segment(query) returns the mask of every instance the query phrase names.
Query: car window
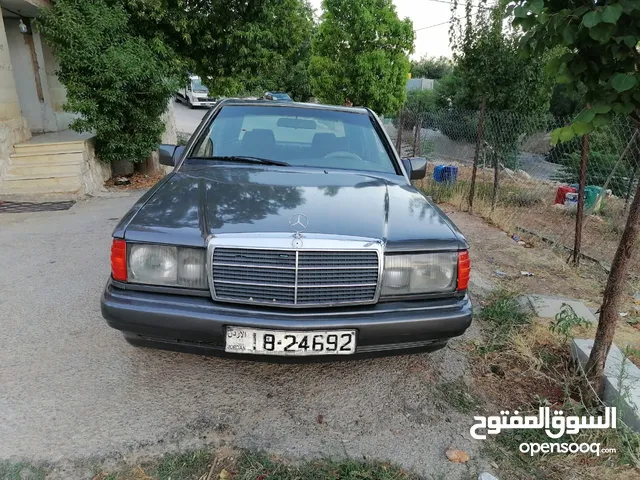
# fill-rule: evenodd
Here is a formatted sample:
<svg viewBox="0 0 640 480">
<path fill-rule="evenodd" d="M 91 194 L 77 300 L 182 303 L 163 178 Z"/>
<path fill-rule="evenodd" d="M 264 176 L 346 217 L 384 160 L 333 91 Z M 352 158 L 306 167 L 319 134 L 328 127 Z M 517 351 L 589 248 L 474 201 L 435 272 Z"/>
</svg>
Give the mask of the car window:
<svg viewBox="0 0 640 480">
<path fill-rule="evenodd" d="M 285 162 L 291 165 L 324 168 L 339 168 L 397 173 L 396 169 L 368 115 L 354 112 L 279 106 L 275 107 L 259 106 L 228 105 L 222 108 L 206 132 L 199 140 L 192 156 L 197 157 L 226 156 L 252 156 Z"/>
</svg>

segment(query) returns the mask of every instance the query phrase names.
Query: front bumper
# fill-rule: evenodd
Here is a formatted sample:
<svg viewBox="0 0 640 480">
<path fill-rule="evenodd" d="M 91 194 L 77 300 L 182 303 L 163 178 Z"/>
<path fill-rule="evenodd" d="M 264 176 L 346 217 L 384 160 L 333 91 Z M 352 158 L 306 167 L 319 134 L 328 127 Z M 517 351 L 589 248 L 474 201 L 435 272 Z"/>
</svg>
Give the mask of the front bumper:
<svg viewBox="0 0 640 480">
<path fill-rule="evenodd" d="M 206 101 L 194 100 L 190 103 L 195 107 L 214 107 L 217 103 L 218 102 L 212 101 Z"/>
<path fill-rule="evenodd" d="M 464 334 L 472 321 L 472 307 L 469 297 L 419 301 L 379 303 L 375 305 L 301 310 L 290 310 L 218 303 L 209 298 L 146 292 L 117 288 L 109 279 L 101 300 L 102 314 L 110 326 L 123 332 L 130 343 L 201 353 L 224 354 L 226 326 L 235 326 L 279 330 L 330 330 L 357 329 L 357 347 L 355 355 L 345 356 L 338 359 L 435 350 L 442 347 L 448 339 Z M 335 360 L 334 356 L 295 357 L 296 361 L 313 358 Z M 258 355 L 226 354 L 236 358 L 257 359 Z M 266 359 L 275 361 L 290 357 L 270 357 Z"/>
</svg>

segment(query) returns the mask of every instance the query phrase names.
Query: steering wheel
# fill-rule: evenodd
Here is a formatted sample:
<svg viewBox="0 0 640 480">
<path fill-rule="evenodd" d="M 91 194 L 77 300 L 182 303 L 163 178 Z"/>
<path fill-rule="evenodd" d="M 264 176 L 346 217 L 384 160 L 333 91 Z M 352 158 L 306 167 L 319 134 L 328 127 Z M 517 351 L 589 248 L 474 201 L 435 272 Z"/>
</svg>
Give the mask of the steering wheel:
<svg viewBox="0 0 640 480">
<path fill-rule="evenodd" d="M 337 152 L 332 152 L 328 154 L 323 157 L 325 159 L 345 159 L 356 160 L 360 162 L 364 161 L 360 156 L 354 153 L 345 151 L 335 151 Z"/>
</svg>

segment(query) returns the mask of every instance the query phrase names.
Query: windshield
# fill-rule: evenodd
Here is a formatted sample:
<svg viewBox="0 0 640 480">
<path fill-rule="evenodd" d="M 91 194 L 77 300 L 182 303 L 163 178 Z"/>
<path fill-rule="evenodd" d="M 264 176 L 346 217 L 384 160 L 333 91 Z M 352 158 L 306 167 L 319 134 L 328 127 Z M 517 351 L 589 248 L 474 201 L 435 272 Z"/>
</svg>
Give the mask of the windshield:
<svg viewBox="0 0 640 480">
<path fill-rule="evenodd" d="M 200 79 L 192 79 L 191 81 L 192 91 L 197 92 L 208 93 L 208 88 L 202 84 Z"/>
<path fill-rule="evenodd" d="M 290 96 L 288 94 L 284 93 L 273 93 L 272 96 L 274 99 L 279 100 L 291 100 Z"/>
<path fill-rule="evenodd" d="M 337 168 L 397 174 L 396 167 L 367 114 L 327 110 L 277 106 L 278 107 L 229 105 L 223 107 L 196 145 L 191 157 L 209 158 L 214 157 L 249 156 L 286 163 L 290 165 L 321 168 Z"/>
</svg>

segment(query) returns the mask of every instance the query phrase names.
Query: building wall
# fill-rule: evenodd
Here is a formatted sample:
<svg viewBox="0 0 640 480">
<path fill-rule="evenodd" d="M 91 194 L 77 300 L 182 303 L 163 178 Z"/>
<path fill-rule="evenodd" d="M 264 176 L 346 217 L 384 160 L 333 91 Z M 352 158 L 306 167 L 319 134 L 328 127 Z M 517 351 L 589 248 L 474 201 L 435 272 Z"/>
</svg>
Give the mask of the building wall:
<svg viewBox="0 0 640 480">
<path fill-rule="evenodd" d="M 27 120 L 29 127 L 32 132 L 45 132 L 45 114 L 42 103 L 39 98 L 36 84 L 36 80 L 31 52 L 25 40 L 25 34 L 21 33 L 19 29 L 19 19 L 13 18 L 4 18 L 4 25 L 8 42 L 9 52 L 13 69 L 14 78 L 22 114 Z"/>
<path fill-rule="evenodd" d="M 43 55 L 45 72 L 49 95 L 49 101 L 53 116 L 54 116 L 57 129 L 59 131 L 68 129 L 71 121 L 78 116 L 72 113 L 64 112 L 63 107 L 67 100 L 67 93 L 65 88 L 59 80 L 56 73 L 59 67 L 59 64 L 52 51 L 45 41 L 41 41 Z"/>
<path fill-rule="evenodd" d="M 30 133 L 26 122 L 21 113 L 21 109 L 18 97 L 7 37 L 4 22 L 0 20 L 0 182 L 9 164 L 9 157 L 13 150 L 14 144 L 23 142 L 30 138 Z"/>
</svg>

